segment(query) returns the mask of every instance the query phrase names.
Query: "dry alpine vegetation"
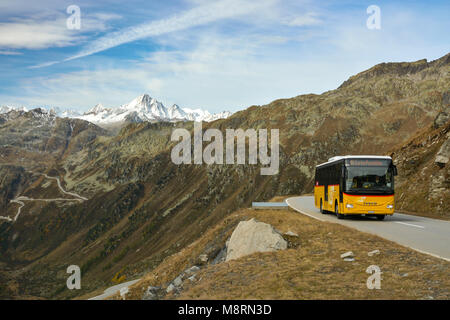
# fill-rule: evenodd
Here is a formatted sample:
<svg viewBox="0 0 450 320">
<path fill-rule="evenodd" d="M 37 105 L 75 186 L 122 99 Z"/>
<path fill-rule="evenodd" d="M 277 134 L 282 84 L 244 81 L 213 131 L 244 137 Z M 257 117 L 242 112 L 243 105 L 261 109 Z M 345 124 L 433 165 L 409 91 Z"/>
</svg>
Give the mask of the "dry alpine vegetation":
<svg viewBox="0 0 450 320">
<path fill-rule="evenodd" d="M 180 274 L 194 265 L 200 266 L 194 280 L 185 279 L 180 287 L 180 291 L 166 294 L 158 298 L 171 299 L 450 299 L 450 263 L 443 260 L 425 255 L 370 234 L 360 232 L 338 224 L 321 222 L 289 210 L 262 210 L 242 209 L 230 215 L 191 245 L 166 259 L 139 282 L 132 286 L 126 299 L 143 299 L 148 286 L 160 286 L 163 290 Z M 222 247 L 239 221 L 245 221 L 252 218 L 270 224 L 282 233 L 288 242 L 288 249 L 275 252 L 257 253 L 226 262 L 221 262 L 216 264 L 202 263 L 200 257 L 205 254 L 213 260 L 212 247 Z M 369 275 L 365 269 L 371 265 L 378 265 L 382 271 L 381 290 L 367 290 L 366 282 Z M 344 261 L 339 255 L 348 251 L 353 251 L 355 260 L 352 262 Z M 368 253 L 377 249 L 381 252 L 370 257 Z M 299 236 L 284 235 L 289 231 Z M 118 294 L 113 299 L 122 299 Z"/>
<path fill-rule="evenodd" d="M 450 53 L 437 60 L 379 64 L 350 78 L 338 88 L 319 95 L 309 94 L 274 101 L 264 106 L 252 106 L 227 118 L 204 124 L 203 129 L 216 128 L 224 132 L 226 128 L 280 129 L 280 170 L 278 175 L 261 177 L 259 165 L 176 165 L 171 162 L 170 153 L 175 143 L 170 141 L 171 132 L 176 128 L 193 129 L 193 122 L 129 123 L 113 133 L 86 121 L 57 117 L 38 109 L 27 112 L 15 111 L 0 115 L 0 215 L 12 219 L 21 210 L 16 222 L 0 219 L 0 298 L 24 298 L 69 299 L 97 292 L 120 282 L 143 277 L 153 271 L 168 257 L 179 252 L 200 239 L 239 209 L 250 207 L 252 201 L 266 201 L 276 196 L 297 195 L 312 192 L 315 165 L 335 155 L 354 154 L 392 155 L 399 168 L 397 191 L 397 208 L 417 214 L 450 220 L 449 173 Z M 83 284 L 80 292 L 66 289 L 67 267 L 73 263 L 81 267 Z M 47 179 L 42 174 L 59 180 L 64 191 L 89 199 L 85 201 L 34 201 L 10 202 L 25 196 L 32 199 L 68 198 L 52 179 Z M 359 275 L 366 276 L 362 263 L 363 254 L 354 243 L 351 249 L 356 255 Z M 302 234 L 300 241 L 314 241 L 314 237 Z M 380 260 L 390 253 L 381 247 Z M 430 258 L 419 255 L 421 262 Z M 315 256 L 307 255 L 304 263 Z"/>
</svg>

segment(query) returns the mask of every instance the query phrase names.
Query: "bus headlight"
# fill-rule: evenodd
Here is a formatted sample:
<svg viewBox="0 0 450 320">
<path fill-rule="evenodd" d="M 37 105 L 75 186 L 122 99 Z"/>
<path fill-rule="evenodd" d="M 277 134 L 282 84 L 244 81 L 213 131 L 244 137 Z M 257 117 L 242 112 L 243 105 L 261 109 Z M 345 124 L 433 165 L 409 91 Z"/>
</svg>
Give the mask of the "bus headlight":
<svg viewBox="0 0 450 320">
<path fill-rule="evenodd" d="M 353 204 L 346 204 L 346 208 L 350 208 L 350 209 L 354 207 Z"/>
<path fill-rule="evenodd" d="M 387 207 L 389 209 L 393 209 L 394 206 L 392 204 L 388 204 Z"/>
</svg>

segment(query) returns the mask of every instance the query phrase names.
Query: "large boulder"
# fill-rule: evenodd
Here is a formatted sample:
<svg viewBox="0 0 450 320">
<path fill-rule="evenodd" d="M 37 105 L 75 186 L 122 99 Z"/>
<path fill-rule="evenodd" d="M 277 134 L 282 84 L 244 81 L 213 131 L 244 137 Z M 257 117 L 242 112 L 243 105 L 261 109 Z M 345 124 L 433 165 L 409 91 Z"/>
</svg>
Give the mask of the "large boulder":
<svg viewBox="0 0 450 320">
<path fill-rule="evenodd" d="M 241 221 L 233 232 L 227 247 L 226 261 L 235 259 L 257 252 L 272 252 L 278 250 L 282 250 L 287 248 L 287 241 L 283 239 L 282 235 L 270 225 L 253 219 L 246 221 Z"/>
</svg>

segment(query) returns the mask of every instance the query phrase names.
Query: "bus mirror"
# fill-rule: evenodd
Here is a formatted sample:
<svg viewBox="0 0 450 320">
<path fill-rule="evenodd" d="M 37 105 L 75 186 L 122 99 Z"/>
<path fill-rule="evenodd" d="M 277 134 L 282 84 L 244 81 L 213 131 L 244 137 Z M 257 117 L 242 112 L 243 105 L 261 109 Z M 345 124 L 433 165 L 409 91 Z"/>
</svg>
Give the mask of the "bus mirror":
<svg viewBox="0 0 450 320">
<path fill-rule="evenodd" d="M 341 176 L 344 177 L 345 177 L 345 170 L 346 170 L 345 166 L 342 166 L 341 169 Z"/>
<path fill-rule="evenodd" d="M 396 176 L 398 175 L 397 167 L 394 165 L 393 168 L 393 175 Z"/>
</svg>

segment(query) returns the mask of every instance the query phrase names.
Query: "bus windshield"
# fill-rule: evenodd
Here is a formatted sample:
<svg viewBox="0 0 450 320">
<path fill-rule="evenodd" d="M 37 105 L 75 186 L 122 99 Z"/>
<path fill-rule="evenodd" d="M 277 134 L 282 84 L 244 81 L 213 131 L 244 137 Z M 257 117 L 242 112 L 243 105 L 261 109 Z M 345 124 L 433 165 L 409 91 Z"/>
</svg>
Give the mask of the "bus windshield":
<svg viewBox="0 0 450 320">
<path fill-rule="evenodd" d="M 393 176 L 392 171 L 387 165 L 386 167 L 382 166 L 373 167 L 367 166 L 347 166 L 346 183 L 346 191 L 362 192 L 366 192 L 366 191 L 383 193 L 387 192 L 391 192 L 394 190 L 393 181 Z"/>
</svg>

